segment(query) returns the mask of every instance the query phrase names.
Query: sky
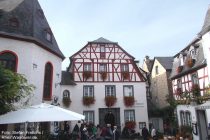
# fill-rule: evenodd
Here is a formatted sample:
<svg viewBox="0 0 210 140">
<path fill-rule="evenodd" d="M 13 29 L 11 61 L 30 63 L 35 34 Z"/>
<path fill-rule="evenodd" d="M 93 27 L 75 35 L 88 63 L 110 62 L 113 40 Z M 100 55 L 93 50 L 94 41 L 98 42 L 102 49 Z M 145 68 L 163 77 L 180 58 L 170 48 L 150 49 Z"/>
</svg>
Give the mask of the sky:
<svg viewBox="0 0 210 140">
<path fill-rule="evenodd" d="M 135 60 L 139 60 L 141 67 L 146 54 L 152 59 L 157 56 L 173 56 L 184 48 L 196 37 L 197 33 L 201 30 L 210 1 L 208 0 L 38 0 L 41 6 L 47 19 L 52 31 L 61 50 L 66 58 L 62 64 L 62 70 L 66 70 L 66 67 L 70 64 L 69 57 L 78 51 L 87 44 L 88 41 L 92 41 L 102 37 L 114 42 L 118 42 L 120 46 L 135 58 Z"/>
</svg>

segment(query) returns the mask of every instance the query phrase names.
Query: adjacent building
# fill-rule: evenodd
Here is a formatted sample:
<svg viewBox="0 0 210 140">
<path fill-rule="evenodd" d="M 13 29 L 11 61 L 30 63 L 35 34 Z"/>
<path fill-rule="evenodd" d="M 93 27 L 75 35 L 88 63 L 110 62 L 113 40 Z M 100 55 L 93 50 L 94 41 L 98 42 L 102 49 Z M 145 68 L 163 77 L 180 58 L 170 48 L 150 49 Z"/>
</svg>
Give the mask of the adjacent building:
<svg viewBox="0 0 210 140">
<path fill-rule="evenodd" d="M 209 105 L 210 107 L 209 96 L 209 90 L 208 86 L 210 81 L 209 77 L 210 67 L 209 69 L 210 63 L 210 6 L 205 18 L 204 24 L 201 30 L 193 40 L 183 49 L 174 56 L 173 65 L 171 76 L 173 92 L 174 97 L 177 103 L 179 103 L 176 109 L 177 113 L 178 122 L 179 126 L 189 126 L 193 128 L 193 140 L 201 140 L 205 139 L 209 136 L 210 112 Z"/>
<path fill-rule="evenodd" d="M 23 75 L 28 79 L 28 83 L 32 84 L 36 87 L 33 93 L 32 97 L 30 101 L 30 105 L 34 104 L 38 104 L 44 102 L 51 103 L 55 96 L 59 97 L 60 93 L 60 88 L 59 84 L 61 80 L 61 66 L 64 56 L 60 50 L 52 32 L 43 12 L 37 0 L 16 0 L 18 1 L 9 2 L 1 1 L 0 4 L 2 9 L 0 11 L 0 64 L 6 68 Z"/>
<path fill-rule="evenodd" d="M 63 98 L 70 97 L 71 103 L 68 108 L 72 110 L 80 113 L 85 115 L 85 122 L 103 125 L 109 123 L 113 125 L 117 125 L 122 128 L 126 125 L 131 124 L 133 125 L 136 124 L 135 129 L 139 132 L 143 125 L 148 123 L 147 106 L 146 91 L 145 78 L 140 70 L 137 65 L 134 57 L 124 50 L 117 42 L 113 42 L 108 40 L 101 37 L 96 40 L 88 42 L 84 47 L 70 57 L 70 64 L 67 71 L 63 72 L 62 81 L 62 90 Z"/>
</svg>

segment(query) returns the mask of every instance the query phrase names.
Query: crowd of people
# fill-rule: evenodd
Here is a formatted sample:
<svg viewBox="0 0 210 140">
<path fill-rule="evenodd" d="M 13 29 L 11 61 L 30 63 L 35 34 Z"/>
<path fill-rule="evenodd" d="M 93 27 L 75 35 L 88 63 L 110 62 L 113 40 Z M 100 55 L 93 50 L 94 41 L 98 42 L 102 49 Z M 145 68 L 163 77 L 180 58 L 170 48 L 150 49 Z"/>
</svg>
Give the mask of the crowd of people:
<svg viewBox="0 0 210 140">
<path fill-rule="evenodd" d="M 111 127 L 111 124 L 106 124 L 106 126 L 102 126 L 98 125 L 96 126 L 92 124 L 86 124 L 82 123 L 80 127 L 76 124 L 73 130 L 71 135 L 76 139 L 87 140 L 119 140 L 120 135 L 120 131 L 118 130 L 117 126 L 115 126 Z M 66 126 L 63 127 L 66 128 Z"/>
</svg>

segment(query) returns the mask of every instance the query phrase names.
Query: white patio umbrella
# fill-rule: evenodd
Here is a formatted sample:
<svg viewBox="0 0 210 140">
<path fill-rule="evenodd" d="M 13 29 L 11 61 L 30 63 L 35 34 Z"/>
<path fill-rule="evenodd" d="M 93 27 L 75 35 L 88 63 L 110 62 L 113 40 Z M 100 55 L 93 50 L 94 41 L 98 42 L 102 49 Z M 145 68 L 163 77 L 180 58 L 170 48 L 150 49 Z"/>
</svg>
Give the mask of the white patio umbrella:
<svg viewBox="0 0 210 140">
<path fill-rule="evenodd" d="M 85 116 L 69 110 L 64 109 L 60 107 L 51 105 L 45 103 L 41 103 L 43 104 L 33 106 L 15 111 L 9 112 L 5 114 L 0 116 L 0 124 L 7 124 L 16 123 L 35 122 L 44 122 L 61 121 L 67 121 L 80 120 L 84 120 L 85 118 Z"/>
</svg>

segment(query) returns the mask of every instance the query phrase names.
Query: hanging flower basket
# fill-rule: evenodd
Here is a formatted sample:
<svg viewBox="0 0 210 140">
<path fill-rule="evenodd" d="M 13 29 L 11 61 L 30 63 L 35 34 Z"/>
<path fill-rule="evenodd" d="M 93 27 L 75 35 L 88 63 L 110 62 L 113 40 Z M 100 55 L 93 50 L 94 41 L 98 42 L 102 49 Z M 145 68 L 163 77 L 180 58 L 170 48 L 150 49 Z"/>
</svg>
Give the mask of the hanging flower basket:
<svg viewBox="0 0 210 140">
<path fill-rule="evenodd" d="M 84 79 L 90 79 L 88 78 L 92 77 L 91 71 L 84 71 L 83 74 Z"/>
<path fill-rule="evenodd" d="M 90 105 L 95 103 L 95 101 L 94 97 L 90 97 L 87 96 L 83 97 L 83 105 L 87 106 L 91 106 Z"/>
<path fill-rule="evenodd" d="M 176 93 L 175 94 L 180 97 L 181 97 L 182 93 L 183 93 L 181 88 L 177 88 L 176 91 Z"/>
<path fill-rule="evenodd" d="M 125 126 L 129 129 L 134 129 L 136 126 L 136 122 L 134 121 L 127 121 L 126 123 L 125 121 Z"/>
<path fill-rule="evenodd" d="M 63 104 L 65 107 L 69 107 L 71 103 L 71 99 L 68 97 L 63 97 L 63 101 L 62 99 Z"/>
<path fill-rule="evenodd" d="M 190 68 L 194 66 L 195 62 L 195 59 L 191 58 L 188 58 L 186 61 L 186 65 Z"/>
<path fill-rule="evenodd" d="M 112 106 L 116 103 L 117 99 L 115 96 L 106 96 L 105 99 L 105 103 L 107 107 L 111 107 Z"/>
<path fill-rule="evenodd" d="M 183 70 L 183 66 L 178 66 L 177 69 L 177 73 L 179 73 Z"/>
<path fill-rule="evenodd" d="M 124 102 L 125 106 L 129 107 L 133 106 L 135 101 L 133 96 L 124 96 Z"/>
<path fill-rule="evenodd" d="M 124 71 L 123 73 L 122 71 L 122 75 L 123 79 L 129 79 L 129 75 L 130 76 L 128 71 Z"/>
<path fill-rule="evenodd" d="M 199 97 L 200 95 L 200 88 L 198 84 L 193 84 L 191 88 L 191 91 L 194 97 Z"/>
<path fill-rule="evenodd" d="M 102 80 L 106 80 L 107 78 L 107 72 L 100 72 L 101 76 L 101 78 Z"/>
</svg>

